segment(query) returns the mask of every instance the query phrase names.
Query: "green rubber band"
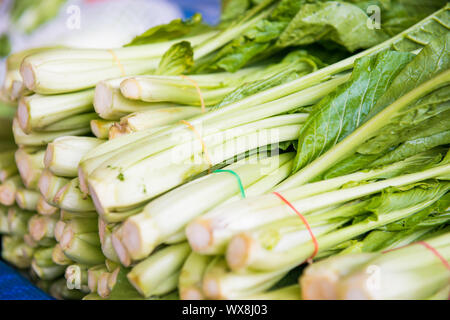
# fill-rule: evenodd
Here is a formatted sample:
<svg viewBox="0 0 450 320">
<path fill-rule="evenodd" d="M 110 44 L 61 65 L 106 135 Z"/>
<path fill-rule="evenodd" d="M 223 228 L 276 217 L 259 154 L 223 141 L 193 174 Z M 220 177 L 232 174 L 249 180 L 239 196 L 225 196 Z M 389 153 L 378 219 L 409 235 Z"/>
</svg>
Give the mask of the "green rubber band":
<svg viewBox="0 0 450 320">
<path fill-rule="evenodd" d="M 224 170 L 218 169 L 220 170 L 215 170 L 214 173 L 217 172 L 224 172 L 233 174 L 236 178 L 237 179 L 241 194 L 242 198 L 246 198 L 245 192 L 241 179 L 237 173 L 232 170 Z"/>
</svg>

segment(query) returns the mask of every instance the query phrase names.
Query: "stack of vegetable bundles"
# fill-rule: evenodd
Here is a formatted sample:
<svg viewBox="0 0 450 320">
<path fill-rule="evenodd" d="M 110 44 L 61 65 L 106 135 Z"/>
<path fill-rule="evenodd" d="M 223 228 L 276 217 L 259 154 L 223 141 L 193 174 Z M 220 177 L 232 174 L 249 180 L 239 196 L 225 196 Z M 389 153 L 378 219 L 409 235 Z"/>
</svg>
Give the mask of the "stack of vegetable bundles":
<svg viewBox="0 0 450 320">
<path fill-rule="evenodd" d="M 304 1 L 282 0 L 244 1 L 224 0 L 221 23 L 214 27 L 204 25 L 199 14 L 186 21 L 177 20 L 150 29 L 122 48 L 95 50 L 56 47 L 31 49 L 11 55 L 1 96 L 7 103 L 18 106 L 11 126 L 16 147 L 4 137 L 0 157 L 0 223 L 3 246 L 2 257 L 19 268 L 31 268 L 32 278 L 57 298 L 70 299 L 447 299 L 449 294 L 450 228 L 450 68 L 450 8 L 445 1 Z M 372 26 L 367 7 L 376 5 L 382 17 L 381 26 Z M 381 271 L 379 279 L 369 278 L 367 270 Z"/>
</svg>

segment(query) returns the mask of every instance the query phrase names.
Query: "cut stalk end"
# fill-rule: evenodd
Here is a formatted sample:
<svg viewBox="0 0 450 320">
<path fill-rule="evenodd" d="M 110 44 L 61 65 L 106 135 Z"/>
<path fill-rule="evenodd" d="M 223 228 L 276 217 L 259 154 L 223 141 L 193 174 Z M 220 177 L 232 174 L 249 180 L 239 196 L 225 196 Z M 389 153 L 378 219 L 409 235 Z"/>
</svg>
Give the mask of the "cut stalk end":
<svg viewBox="0 0 450 320">
<path fill-rule="evenodd" d="M 25 85 L 29 90 L 34 91 L 35 91 L 36 85 L 36 77 L 32 65 L 26 62 L 23 62 L 20 68 L 20 72 Z"/>
<path fill-rule="evenodd" d="M 127 267 L 131 265 L 131 258 L 125 247 L 116 232 L 112 234 L 111 239 L 113 247 L 122 265 L 126 266 Z"/>
<path fill-rule="evenodd" d="M 0 188 L 0 203 L 6 206 L 10 206 L 14 204 L 15 200 L 15 190 L 13 190 L 10 186 L 6 185 L 1 185 Z"/>
<path fill-rule="evenodd" d="M 55 226 L 54 235 L 57 242 L 61 241 L 62 236 L 64 232 L 65 226 L 66 228 L 66 224 L 65 222 L 60 220 L 60 221 L 57 222 Z"/>
<path fill-rule="evenodd" d="M 141 87 L 139 83 L 136 79 L 133 78 L 129 79 L 123 80 L 120 86 L 121 92 L 126 98 L 137 100 L 141 97 Z"/>
<path fill-rule="evenodd" d="M 221 299 L 221 292 L 220 283 L 219 279 L 218 279 L 214 277 L 206 277 L 203 281 L 203 291 L 208 298 L 217 300 Z"/>
<path fill-rule="evenodd" d="M 149 219 L 139 219 L 139 216 L 136 216 L 129 219 L 123 224 L 122 231 L 122 242 L 125 247 L 127 251 L 134 260 L 138 260 L 144 258 L 151 253 L 157 244 L 158 237 L 159 233 L 157 229 Z"/>
<path fill-rule="evenodd" d="M 329 272 L 322 272 L 319 274 L 306 274 L 300 278 L 300 283 L 302 290 L 302 298 L 305 300 L 335 300 L 339 297 L 337 297 L 336 287 L 338 279 L 337 275 L 331 271 Z"/>
<path fill-rule="evenodd" d="M 93 103 L 95 111 L 100 115 L 104 114 L 106 112 L 111 108 L 113 99 L 113 92 L 112 92 L 110 87 L 103 82 L 99 82 L 96 86 L 95 90 L 94 99 Z"/>
<path fill-rule="evenodd" d="M 191 288 L 186 288 L 180 291 L 180 299 L 183 300 L 205 300 L 204 294 L 203 293 L 201 289 L 196 287 L 189 287 Z"/>
<path fill-rule="evenodd" d="M 213 240 L 212 231 L 209 225 L 203 221 L 199 220 L 189 224 L 186 230 L 186 235 L 190 245 L 194 251 L 201 253 L 211 245 Z"/>
<path fill-rule="evenodd" d="M 227 249 L 226 255 L 226 259 L 229 266 L 233 271 L 239 270 L 245 268 L 248 264 L 250 260 L 250 255 L 253 241 L 251 237 L 245 233 L 241 233 L 241 234 L 234 236 L 230 242 Z"/>
<path fill-rule="evenodd" d="M 17 115 L 18 121 L 21 128 L 25 133 L 29 133 L 31 129 L 30 126 L 31 128 L 29 121 L 30 120 L 28 107 L 26 103 L 24 98 L 23 98 L 18 102 Z"/>
<path fill-rule="evenodd" d="M 34 219 L 30 219 L 29 226 L 29 232 L 34 241 L 38 241 L 42 240 L 45 236 L 46 235 L 47 227 L 46 223 L 44 219 L 39 217 L 39 218 Z"/>
<path fill-rule="evenodd" d="M 101 274 L 98 280 L 97 289 L 97 293 L 103 298 L 108 298 L 109 294 L 111 293 L 111 291 L 108 286 L 108 281 L 110 274 L 111 273 L 105 272 Z"/>
</svg>

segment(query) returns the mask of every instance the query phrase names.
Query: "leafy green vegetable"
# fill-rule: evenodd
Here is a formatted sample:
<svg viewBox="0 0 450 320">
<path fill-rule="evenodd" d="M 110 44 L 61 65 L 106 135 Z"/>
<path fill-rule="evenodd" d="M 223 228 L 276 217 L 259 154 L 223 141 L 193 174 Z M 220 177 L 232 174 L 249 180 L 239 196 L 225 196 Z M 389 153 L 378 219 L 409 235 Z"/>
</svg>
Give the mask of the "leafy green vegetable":
<svg viewBox="0 0 450 320">
<path fill-rule="evenodd" d="M 218 108 L 224 106 L 242 99 L 246 97 L 271 88 L 291 81 L 316 70 L 325 65 L 320 60 L 303 50 L 298 50 L 290 53 L 279 63 L 271 65 L 263 71 L 252 77 L 259 79 L 245 83 L 235 90 L 225 96 L 221 102 L 214 107 Z"/>
<path fill-rule="evenodd" d="M 189 41 L 183 41 L 173 45 L 162 57 L 157 70 L 155 72 L 156 75 L 178 75 L 183 73 L 187 71 L 192 67 L 194 63 L 193 56 L 193 51 Z"/>
<path fill-rule="evenodd" d="M 297 169 L 302 168 L 340 141 L 362 124 L 375 103 L 390 85 L 402 68 L 412 59 L 413 55 L 409 53 L 400 53 L 392 51 L 387 51 L 371 57 L 365 57 L 356 61 L 351 79 L 315 106 L 312 113 L 301 130 L 299 139 L 298 152 L 295 163 Z"/>
<path fill-rule="evenodd" d="M 371 47 L 386 40 L 411 26 L 445 5 L 446 1 L 434 0 L 426 4 L 421 4 L 419 0 L 410 1 L 398 0 L 362 1 L 358 0 L 340 1 L 306 0 L 281 0 L 270 15 L 257 23 L 243 34 L 222 48 L 213 58 L 201 63 L 206 70 L 213 70 L 222 69 L 233 72 L 247 64 L 264 58 L 286 47 L 319 43 L 330 47 L 330 43 L 343 47 L 350 51 Z M 381 28 L 368 27 L 370 20 L 368 13 L 371 5 L 376 5 L 380 8 Z M 244 10 L 244 4 L 242 4 L 240 11 Z M 405 41 L 404 45 L 412 45 Z M 414 38 L 408 41 L 415 42 Z"/>
<path fill-rule="evenodd" d="M 368 17 L 366 13 L 358 7 L 349 3 L 333 1 L 308 4 L 304 4 L 300 10 L 280 36 L 276 45 L 281 47 L 310 44 L 319 41 L 328 40 L 339 44 L 351 51 L 361 48 L 367 48 L 377 44 L 388 39 L 390 37 L 379 29 L 371 28 L 367 26 Z"/>
<path fill-rule="evenodd" d="M 318 176 L 318 172 L 322 174 L 335 164 L 336 168 L 340 166 L 339 162 L 354 156 L 355 152 L 369 140 L 381 135 L 384 131 L 388 132 L 393 127 L 389 124 L 399 125 L 398 117 L 410 110 L 415 110 L 414 105 L 423 109 L 424 104 L 419 99 L 447 84 L 450 59 L 448 52 L 448 47 L 450 43 L 450 34 L 434 39 L 413 59 L 398 73 L 390 85 L 385 87 L 386 92 L 378 99 L 369 100 L 368 113 L 366 117 L 359 118 L 356 113 L 352 116 L 362 120 L 346 132 L 345 122 L 341 121 L 333 123 L 338 129 L 322 125 L 325 121 L 314 123 L 314 117 L 301 129 L 297 159 L 294 170 L 305 168 L 297 175 L 290 177 L 291 181 L 299 181 Z M 329 142 L 323 138 L 319 141 L 316 137 L 328 137 L 328 131 L 351 134 L 351 143 L 344 139 L 339 142 L 337 139 L 328 144 L 323 142 Z M 416 153 L 446 142 L 446 134 L 431 138 L 422 144 L 423 148 L 417 148 Z M 357 165 L 353 163 L 346 163 L 345 166 L 352 169 L 361 168 L 377 158 L 373 157 L 358 156 L 355 160 L 362 161 Z M 337 114 L 341 114 L 347 110 L 347 104 L 337 100 L 336 104 L 340 106 L 330 119 L 334 118 Z M 445 110 L 445 106 L 438 106 L 438 110 Z M 407 156 L 414 152 L 400 152 Z M 313 163 L 316 159 L 320 160 L 320 165 Z M 308 130 L 314 134 L 305 135 Z M 365 90 L 357 90 L 358 95 Z M 392 157 L 392 159 L 399 159 L 402 157 Z M 368 103 L 368 98 L 363 100 Z M 437 104 L 429 104 L 435 107 Z M 319 154 L 323 155 L 318 159 Z M 373 71 L 368 73 L 377 73 Z"/>
<path fill-rule="evenodd" d="M 145 32 L 135 37 L 127 46 L 141 45 L 158 42 L 162 42 L 179 38 L 189 35 L 195 35 L 210 30 L 208 29 L 212 28 L 202 23 L 202 18 L 201 14 L 197 13 L 190 18 L 185 20 L 179 19 L 175 19 L 170 22 L 166 24 L 162 24 L 151 28 Z"/>
</svg>

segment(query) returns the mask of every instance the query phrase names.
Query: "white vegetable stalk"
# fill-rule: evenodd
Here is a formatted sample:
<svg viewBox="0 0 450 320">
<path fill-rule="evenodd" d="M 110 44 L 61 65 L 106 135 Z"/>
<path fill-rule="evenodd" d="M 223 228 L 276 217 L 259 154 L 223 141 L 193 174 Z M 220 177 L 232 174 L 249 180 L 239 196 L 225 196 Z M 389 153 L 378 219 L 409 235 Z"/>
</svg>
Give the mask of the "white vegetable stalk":
<svg viewBox="0 0 450 320">
<path fill-rule="evenodd" d="M 43 170 L 44 166 L 44 158 L 45 150 L 35 149 L 19 148 L 15 154 L 15 159 L 17 166 L 19 172 L 22 179 L 23 183 L 27 189 L 37 190 L 37 184 Z"/>
<path fill-rule="evenodd" d="M 166 83 L 167 81 L 157 79 L 157 78 L 134 77 L 123 81 L 120 86 L 120 89 L 123 96 L 129 99 L 138 100 L 149 102 L 170 102 L 180 104 L 201 106 L 201 101 L 200 96 L 196 88 L 191 85 L 184 86 L 182 85 L 179 86 L 173 85 L 173 82 Z M 211 106 L 220 102 L 225 96 L 236 88 L 232 87 L 232 85 L 219 88 L 211 89 L 201 89 L 201 96 L 206 106 Z M 186 78 L 185 83 L 191 83 Z"/>
<path fill-rule="evenodd" d="M 106 178 L 106 174 L 111 178 L 115 178 L 118 174 L 117 170 L 110 169 L 119 166 L 125 170 L 129 165 L 137 163 L 139 159 L 148 158 L 149 161 L 160 162 L 164 156 L 167 162 L 173 162 L 173 155 L 177 155 L 177 161 L 181 161 L 198 152 L 201 152 L 202 146 L 196 134 L 185 125 L 186 130 L 183 135 L 169 136 L 164 139 L 158 139 L 162 143 L 153 147 L 160 148 L 167 145 L 168 148 L 174 146 L 174 149 L 167 149 L 163 152 L 151 152 L 155 157 L 143 157 L 147 150 L 134 154 L 136 150 L 128 150 L 128 146 L 123 144 L 154 130 L 148 130 L 130 135 L 130 138 L 122 139 L 118 143 L 110 142 L 95 150 L 97 154 L 88 154 L 89 158 L 82 160 L 81 166 L 84 172 L 88 173 L 97 169 L 95 173 L 90 175 L 93 178 L 102 174 L 102 178 Z M 305 121 L 308 114 L 290 114 L 265 119 L 238 126 L 234 126 L 227 130 L 221 131 L 211 126 L 200 128 L 197 130 L 204 129 L 200 133 L 205 144 L 211 149 L 211 147 L 219 147 L 225 142 L 240 137 L 243 145 L 245 141 L 243 136 L 253 134 L 256 139 L 256 133 L 265 139 L 258 140 L 267 140 L 266 144 L 270 144 L 270 138 L 274 139 L 277 133 L 287 132 L 287 126 L 292 125 L 296 125 Z M 139 141 L 140 149 L 147 149 L 148 145 L 153 145 L 153 143 L 144 145 L 144 141 Z M 150 139 L 159 137 L 159 133 L 150 136 Z M 138 146 L 138 143 L 128 143 L 128 145 Z M 275 129 L 274 134 L 270 135 L 270 129 Z M 282 130 L 278 131 L 278 127 L 286 126 Z M 279 136 L 279 141 L 283 141 L 284 137 Z M 263 135 L 263 130 L 266 130 L 267 136 Z M 250 144 L 258 145 L 253 140 Z M 210 149 L 209 153 L 214 156 Z M 128 155 L 133 152 L 132 156 Z M 117 149 L 120 145 L 121 149 Z M 109 151 L 106 155 L 105 151 Z"/>
<path fill-rule="evenodd" d="M 99 218 L 98 221 L 98 227 L 101 246 L 102 251 L 106 258 L 112 261 L 119 263 L 120 261 L 119 257 L 117 256 L 116 252 L 113 247 L 112 240 L 112 234 L 114 230 L 116 227 L 113 225 L 108 225 L 102 220 L 104 219 Z"/>
<path fill-rule="evenodd" d="M 339 282 L 349 274 L 365 265 L 369 261 L 379 254 L 377 253 L 361 253 L 357 254 L 349 254 L 339 255 L 313 263 L 306 268 L 299 279 L 299 282 L 302 289 L 303 300 L 337 300 L 337 286 Z"/>
<path fill-rule="evenodd" d="M 188 225 L 186 232 L 188 240 L 194 251 L 205 254 L 214 254 L 223 253 L 228 242 L 234 234 L 282 219 L 290 217 L 295 213 L 287 205 L 274 195 L 270 194 L 247 199 L 214 209 L 201 217 L 196 219 Z M 284 196 L 300 212 L 305 215 L 317 210 L 340 204 L 379 192 L 388 187 L 398 187 L 437 177 L 450 171 L 450 164 L 439 166 L 419 172 L 405 175 L 359 186 L 324 193 L 297 200 Z M 273 197 L 278 200 L 276 204 L 263 201 L 268 197 Z"/>
<path fill-rule="evenodd" d="M 204 300 L 205 298 L 202 289 L 202 282 L 204 274 L 207 269 L 208 265 L 212 262 L 214 257 L 212 256 L 201 255 L 194 252 L 191 252 L 189 256 L 186 260 L 181 270 L 180 275 L 178 286 L 179 293 L 180 299 L 185 300 Z"/>
<path fill-rule="evenodd" d="M 65 178 L 56 176 L 47 169 L 44 169 L 38 183 L 39 191 L 46 201 L 52 205 L 57 206 L 57 204 L 54 199 L 59 190 L 67 184 L 69 180 Z"/>
<path fill-rule="evenodd" d="M 357 299 L 386 300 L 397 299 L 406 300 L 425 299 L 448 285 L 448 269 L 440 259 L 431 250 L 420 244 L 416 244 L 388 252 L 377 256 L 362 267 L 351 273 L 344 279 L 339 282 L 337 290 L 339 299 Z M 447 233 L 441 236 L 427 240 L 427 243 L 438 252 L 441 257 L 446 261 L 450 261 L 450 234 Z M 376 285 L 370 286 L 369 275 L 368 268 L 375 269 L 379 272 Z"/>
<path fill-rule="evenodd" d="M 120 167 L 124 170 L 118 172 L 109 168 L 97 170 L 89 177 L 89 187 L 92 198 L 97 209 L 101 213 L 111 211 L 111 209 L 132 207 L 183 183 L 189 178 L 209 168 L 209 164 L 200 158 L 200 150 L 193 154 L 194 158 L 184 160 L 184 157 L 178 158 L 181 163 L 170 163 L 172 157 L 177 155 L 181 151 L 169 150 L 140 162 L 128 169 Z M 261 130 L 229 140 L 224 143 L 209 148 L 210 162 L 213 166 L 244 152 L 268 145 L 286 141 L 295 140 L 298 136 L 300 125 L 287 125 L 276 128 Z M 114 175 L 111 178 L 111 171 Z"/>
<path fill-rule="evenodd" d="M 317 237 L 319 252 L 329 249 L 343 242 L 354 238 L 372 230 L 407 217 L 427 207 L 436 201 L 436 198 L 431 198 L 406 208 L 379 213 L 377 220 L 360 222 Z M 314 247 L 312 241 L 306 243 L 297 245 L 282 253 L 271 255 L 276 260 L 268 261 L 259 261 L 259 263 L 253 265 L 253 269 L 268 272 L 282 268 L 292 268 L 296 266 L 307 259 L 313 252 Z M 442 189 L 440 194 L 442 197 Z"/>
<path fill-rule="evenodd" d="M 98 115 L 94 112 L 86 113 L 76 115 L 62 120 L 52 124 L 44 128 L 36 130 L 36 132 L 55 132 L 67 130 L 72 130 L 86 128 L 90 128 L 90 121 L 98 119 Z"/>
<path fill-rule="evenodd" d="M 90 212 L 95 210 L 94 205 L 90 197 L 84 195 L 81 191 L 79 185 L 79 178 L 75 178 L 69 181 L 65 181 L 65 184 L 60 187 L 55 194 L 53 200 L 56 206 L 61 209 L 73 212 Z"/>
<path fill-rule="evenodd" d="M 104 262 L 105 258 L 101 251 L 100 244 L 98 237 L 98 233 L 92 233 L 76 234 L 69 229 L 65 229 L 60 241 L 61 248 L 63 249 L 65 255 L 75 262 L 88 265 L 94 265 L 99 264 Z"/>
<path fill-rule="evenodd" d="M 100 81 L 123 76 L 140 74 L 152 71 L 157 67 L 161 56 L 175 43 L 184 39 L 178 39 L 159 43 L 108 50 L 98 49 L 52 49 L 28 56 L 22 61 L 20 72 L 27 89 L 42 94 L 53 94 L 77 91 L 93 87 Z M 185 39 L 195 45 L 213 36 L 216 32 L 212 32 Z"/>
<path fill-rule="evenodd" d="M 100 265 L 95 266 L 88 269 L 88 285 L 90 292 L 97 292 L 98 286 L 98 282 L 102 274 L 108 271 L 105 265 L 104 264 L 100 264 Z"/>
<path fill-rule="evenodd" d="M 12 83 L 10 97 L 12 101 L 17 101 L 21 98 L 28 95 L 32 94 L 32 92 L 27 89 L 21 78 L 18 80 L 14 80 Z"/>
<path fill-rule="evenodd" d="M 81 212 L 73 212 L 62 209 L 60 211 L 60 218 L 62 221 L 73 220 L 71 219 L 82 218 L 97 218 L 98 216 L 97 212 L 93 211 Z"/>
<path fill-rule="evenodd" d="M 109 135 L 109 131 L 112 126 L 113 126 L 115 122 L 114 121 L 100 120 L 91 120 L 90 125 L 92 133 L 99 139 L 108 139 Z"/>
<path fill-rule="evenodd" d="M 19 207 L 25 210 L 32 211 L 36 211 L 37 209 L 37 205 L 40 197 L 39 193 L 35 191 L 22 188 L 18 189 L 15 195 L 16 202 Z"/>
<path fill-rule="evenodd" d="M 177 121 L 188 119 L 194 116 L 196 116 L 202 113 L 201 109 L 197 107 L 180 106 L 178 107 L 169 107 L 135 112 L 127 116 L 120 119 L 120 125 L 126 127 L 128 132 L 142 131 L 143 130 L 163 126 L 176 124 Z"/>
<path fill-rule="evenodd" d="M 19 121 L 20 126 L 25 133 L 29 133 L 34 130 L 38 130 L 46 127 L 54 123 L 68 118 L 72 116 L 88 112 L 93 112 L 92 104 L 94 96 L 94 90 L 91 89 L 83 91 L 65 94 L 47 96 L 36 94 L 22 98 L 19 103 L 17 116 Z"/>
<path fill-rule="evenodd" d="M 152 201 L 144 208 L 143 212 L 128 219 L 123 226 L 122 241 L 133 260 L 139 260 L 149 255 L 156 246 L 183 229 L 192 219 L 225 202 L 239 200 L 241 196 L 239 183 L 231 173 L 213 173 L 184 185 Z M 266 158 L 257 155 L 246 158 L 224 168 L 224 170 L 233 170 L 238 176 L 247 195 L 255 182 L 265 183 L 265 190 L 258 190 L 263 192 L 271 189 L 276 181 L 280 181 L 289 175 L 292 163 L 293 155 L 290 153 Z"/>
<path fill-rule="evenodd" d="M 165 282 L 169 280 L 175 274 L 178 276 L 181 269 L 191 250 L 188 244 L 185 242 L 180 244 L 169 246 L 158 251 L 145 260 L 134 266 L 132 270 L 128 273 L 127 277 L 132 285 L 136 288 L 139 293 L 145 297 L 149 297 L 153 295 L 162 294 L 161 289 Z"/>
<path fill-rule="evenodd" d="M 257 271 L 262 261 L 276 257 L 283 252 L 289 251 L 292 247 L 307 243 L 311 241 L 311 236 L 302 221 L 297 217 L 292 217 L 263 226 L 254 230 L 240 233 L 232 237 L 226 251 L 226 257 L 228 265 L 233 271 L 252 270 L 253 265 Z M 313 215 L 312 217 L 307 216 L 313 235 L 318 236 L 331 232 L 343 224 L 345 220 L 338 222 L 333 222 L 326 219 L 322 221 Z"/>
<path fill-rule="evenodd" d="M 30 134 L 26 134 L 20 127 L 16 117 L 13 121 L 13 131 L 15 143 L 20 146 L 41 147 L 46 145 L 54 140 L 59 137 L 65 136 L 78 135 L 84 135 L 90 133 L 90 127 L 88 126 L 80 128 L 64 130 L 52 132 L 31 132 Z"/>
<path fill-rule="evenodd" d="M 106 212 L 108 213 L 99 213 L 99 215 L 105 222 L 110 224 L 119 223 L 124 221 L 128 218 L 135 215 L 142 213 L 144 207 L 147 202 L 143 204 L 131 209 L 125 210 Z M 176 242 L 180 242 L 178 241 L 177 241 L 179 237 L 179 233 L 177 233 L 174 237 Z M 166 240 L 169 241 L 169 239 Z"/>
<path fill-rule="evenodd" d="M 97 114 L 102 118 L 108 120 L 118 120 L 122 117 L 134 112 L 157 109 L 172 106 L 171 104 L 159 104 L 149 103 L 127 99 L 121 93 L 119 87 L 121 81 L 125 78 L 120 78 L 118 79 L 106 80 L 98 83 L 95 88 L 94 107 Z"/>
<path fill-rule="evenodd" d="M 47 147 L 44 159 L 44 166 L 48 169 L 55 175 L 63 177 L 77 177 L 78 165 L 82 157 L 97 146 L 103 143 L 103 141 L 96 138 L 86 137 L 81 137 L 67 136 L 55 139 L 55 140 L 47 145 Z"/>
<path fill-rule="evenodd" d="M 38 201 L 36 208 L 36 210 L 39 214 L 49 216 L 47 215 L 52 215 L 56 213 L 56 212 L 60 209 L 56 207 L 49 204 L 42 195 L 40 195 Z"/>
<path fill-rule="evenodd" d="M 83 159 L 80 165 L 79 176 L 83 192 L 87 192 L 86 178 L 101 164 L 116 157 L 121 160 L 108 164 L 114 167 L 126 167 L 128 163 L 136 163 L 137 159 L 147 158 L 151 155 L 180 144 L 182 142 L 196 141 L 197 139 L 190 129 L 187 128 L 185 124 L 180 124 L 157 133 L 150 129 L 108 142 L 102 147 L 98 148 L 88 155 L 87 159 Z M 299 107 L 311 104 L 335 89 L 338 84 L 344 83 L 349 76 L 345 75 L 326 82 L 284 98 L 261 105 L 250 108 L 244 112 L 238 108 L 247 105 L 242 103 L 248 99 L 245 99 L 211 112 L 206 113 L 188 120 L 195 127 L 203 128 L 204 132 L 230 129 L 237 126 L 267 118 L 275 115 L 284 113 Z M 229 115 L 225 116 L 225 111 L 230 111 Z M 240 110 L 234 113 L 230 112 Z"/>
<path fill-rule="evenodd" d="M 66 222 L 62 220 L 58 220 L 55 226 L 54 234 L 55 240 L 59 242 L 60 241 L 62 236 L 64 232 L 64 230 L 66 226 Z"/>
<path fill-rule="evenodd" d="M 4 181 L 4 183 L 0 185 L 0 204 L 7 206 L 12 206 L 15 202 L 15 196 L 18 189 L 23 188 L 22 180 L 20 176 L 16 175 Z"/>
<path fill-rule="evenodd" d="M 218 299 L 225 300 L 238 299 L 242 296 L 246 296 L 263 292 L 267 290 L 282 278 L 287 272 L 283 270 L 269 273 L 262 273 L 248 272 L 236 273 L 228 271 L 225 261 L 218 256 L 215 261 L 210 264 L 203 277 L 202 289 L 207 298 L 218 300 Z"/>
</svg>

